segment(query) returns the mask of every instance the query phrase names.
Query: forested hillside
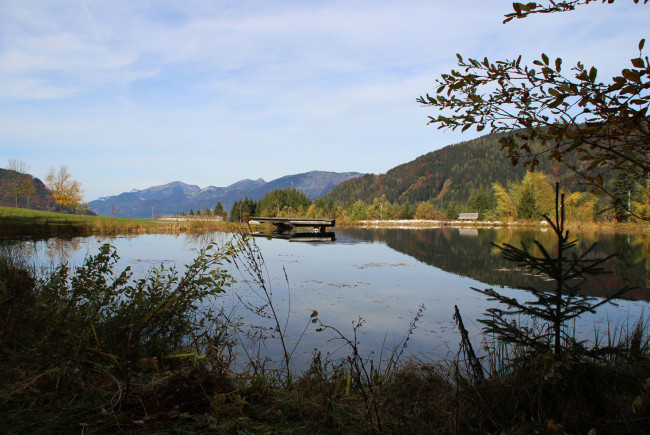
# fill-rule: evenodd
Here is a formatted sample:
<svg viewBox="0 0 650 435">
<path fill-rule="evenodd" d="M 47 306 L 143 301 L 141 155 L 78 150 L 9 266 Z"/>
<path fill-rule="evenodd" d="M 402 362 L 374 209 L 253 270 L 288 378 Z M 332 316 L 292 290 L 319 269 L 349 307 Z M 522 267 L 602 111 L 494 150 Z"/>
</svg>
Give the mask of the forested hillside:
<svg viewBox="0 0 650 435">
<path fill-rule="evenodd" d="M 51 192 L 49 191 L 41 180 L 28 174 L 23 174 L 12 170 L 0 169 L 0 205 L 15 207 L 29 208 L 37 210 L 58 211 L 59 209 L 55 202 Z"/>
<path fill-rule="evenodd" d="M 370 174 L 341 183 L 322 199 L 345 202 L 359 200 L 368 201 L 386 194 L 386 199 L 392 202 L 407 203 L 415 203 L 421 201 L 430 201 L 439 207 L 451 202 L 460 203 L 466 202 L 472 193 L 479 190 L 492 190 L 492 184 L 496 182 L 506 185 L 510 182 L 522 180 L 527 170 L 523 165 L 513 166 L 504 151 L 500 149 L 499 139 L 503 135 L 491 134 L 476 139 L 455 144 L 424 155 L 410 162 L 398 166 L 381 175 Z M 555 162 L 551 164 L 542 157 L 538 170 L 542 171 L 571 191 L 585 190 L 575 178 L 575 174 L 562 165 Z"/>
</svg>

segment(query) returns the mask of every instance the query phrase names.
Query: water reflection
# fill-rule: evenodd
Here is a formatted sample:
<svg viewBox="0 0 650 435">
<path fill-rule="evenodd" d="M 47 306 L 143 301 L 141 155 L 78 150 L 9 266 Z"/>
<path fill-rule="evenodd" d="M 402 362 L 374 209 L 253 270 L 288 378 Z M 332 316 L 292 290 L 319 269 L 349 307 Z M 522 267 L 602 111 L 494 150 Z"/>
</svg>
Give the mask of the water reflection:
<svg viewBox="0 0 650 435">
<path fill-rule="evenodd" d="M 59 238 L 45 240 L 46 247 L 44 253 L 50 260 L 52 264 L 60 264 L 67 263 L 71 256 L 81 248 L 83 238 L 77 238 L 65 239 Z"/>
<path fill-rule="evenodd" d="M 296 231 L 298 232 L 284 233 L 275 232 L 273 233 L 266 233 L 258 232 L 250 233 L 251 236 L 259 238 L 289 240 L 290 242 L 319 243 L 334 242 L 336 239 L 336 233 L 332 232 L 304 232 Z"/>
<path fill-rule="evenodd" d="M 287 340 L 299 346 L 294 356 L 297 364 L 308 364 L 314 348 L 334 354 L 343 351 L 333 337 L 309 329 L 302 335 L 313 311 L 317 310 L 322 321 L 350 335 L 352 322 L 362 317 L 366 322 L 358 335 L 365 355 L 372 350 L 378 353 L 402 340 L 419 306 L 424 303 L 426 309 L 415 333 L 409 340 L 409 353 L 437 357 L 457 352 L 458 338 L 452 317 L 454 305 L 458 305 L 473 339 L 481 340 L 479 319 L 492 303 L 469 287 L 504 286 L 501 292 L 512 297 L 522 296 L 518 289 L 533 284 L 548 285 L 537 277 L 521 274 L 489 243 L 531 244 L 536 238 L 548 246 L 554 242 L 549 232 L 485 229 L 463 230 L 444 228 L 427 230 L 371 229 L 338 229 L 334 243 L 291 243 L 286 240 L 256 238 L 264 258 L 266 271 L 280 317 L 287 320 Z M 136 279 L 162 264 L 166 267 L 176 266 L 180 273 L 196 256 L 197 251 L 210 243 L 221 245 L 231 240 L 232 235 L 223 233 L 202 233 L 193 235 L 146 235 L 134 237 L 58 239 L 0 244 L 3 249 L 14 249 L 39 264 L 54 264 L 65 259 L 71 265 L 81 265 L 86 255 L 95 255 L 103 242 L 114 245 L 120 258 L 115 270 L 131 267 Z M 598 240 L 595 257 L 615 252 L 620 255 L 612 264 L 613 274 L 589 285 L 590 294 L 603 295 L 627 282 L 641 287 L 632 296 L 648 301 L 648 235 L 585 234 L 579 234 L 581 250 Z M 210 303 L 218 304 L 234 320 L 258 327 L 274 328 L 242 306 L 245 302 L 260 304 L 259 298 L 234 266 L 228 265 L 239 283 Z M 614 325 L 636 321 L 645 311 L 648 303 L 639 301 L 621 301 L 619 307 L 604 306 L 596 313 L 576 319 L 576 327 L 585 332 L 586 338 L 593 338 L 594 325 L 603 322 Z M 282 350 L 268 342 L 267 355 L 278 361 L 282 361 Z"/>
<path fill-rule="evenodd" d="M 493 245 L 509 244 L 518 247 L 523 243 L 535 253 L 540 254 L 533 243 L 536 239 L 549 251 L 554 252 L 555 236 L 551 231 L 538 231 L 514 229 L 467 229 L 445 228 L 413 230 L 407 229 L 354 229 L 339 229 L 339 237 L 344 236 L 350 239 L 385 243 L 391 248 L 448 272 L 478 280 L 487 285 L 499 287 L 552 289 L 554 285 L 543 277 L 530 275 L 502 257 L 498 248 Z M 602 297 L 612 294 L 626 285 L 639 287 L 626 294 L 625 298 L 650 300 L 650 234 L 598 234 L 594 232 L 583 232 L 576 235 L 578 242 L 576 253 L 581 252 L 596 243 L 588 258 L 602 258 L 614 253 L 618 255 L 605 265 L 612 273 L 590 280 L 584 285 L 585 294 Z"/>
</svg>

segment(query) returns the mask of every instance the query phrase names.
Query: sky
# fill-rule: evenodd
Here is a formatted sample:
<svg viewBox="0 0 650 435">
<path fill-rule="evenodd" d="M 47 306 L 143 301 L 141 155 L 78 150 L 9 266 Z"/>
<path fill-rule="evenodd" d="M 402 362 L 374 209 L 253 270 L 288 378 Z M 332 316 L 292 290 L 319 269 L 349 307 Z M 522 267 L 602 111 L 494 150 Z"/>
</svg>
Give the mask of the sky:
<svg viewBox="0 0 650 435">
<path fill-rule="evenodd" d="M 199 185 L 224 187 L 243 179 L 271 179 L 316 170 L 343 172 L 381 173 L 441 147 L 479 136 L 475 131 L 454 132 L 427 125 L 428 116 L 437 112 L 416 102 L 417 97 L 435 89 L 435 79 L 456 67 L 456 52 L 466 58 L 513 59 L 521 54 L 528 64 L 543 53 L 563 59 L 565 68 L 580 61 L 599 70 L 599 78 L 612 77 L 638 55 L 638 41 L 650 37 L 650 6 L 634 5 L 632 0 L 619 0 L 613 5 L 592 4 L 569 13 L 540 15 L 502 25 L 503 15 L 512 11 L 512 2 L 499 0 L 354 1 L 306 0 L 0 0 L 0 168 L 15 158 L 27 162 L 30 174 L 43 179 L 50 169 L 64 165 L 83 186 L 85 201 L 176 181 Z"/>
</svg>

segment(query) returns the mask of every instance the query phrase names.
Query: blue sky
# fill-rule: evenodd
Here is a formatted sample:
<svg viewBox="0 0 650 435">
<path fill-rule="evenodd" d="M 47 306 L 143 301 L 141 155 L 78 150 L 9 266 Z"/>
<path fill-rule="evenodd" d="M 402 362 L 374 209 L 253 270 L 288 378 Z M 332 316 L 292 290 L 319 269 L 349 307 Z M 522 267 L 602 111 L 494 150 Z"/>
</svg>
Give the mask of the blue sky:
<svg viewBox="0 0 650 435">
<path fill-rule="evenodd" d="M 532 17 L 502 25 L 503 15 L 511 11 L 511 1 L 462 0 L 393 1 L 109 0 L 0 0 L 0 153 L 0 166 L 6 167 L 10 159 L 22 159 L 31 166 L 30 173 L 42 179 L 51 167 L 66 165 L 73 176 L 83 184 L 86 201 L 178 180 L 201 186 L 226 186 L 242 179 L 261 177 L 268 181 L 285 175 L 317 170 L 380 173 L 435 149 L 477 136 L 476 132 L 454 133 L 427 126 L 427 115 L 435 112 L 416 104 L 416 98 L 434 89 L 435 78 L 456 66 L 456 54 L 493 60 L 523 56 L 528 63 L 542 53 L 563 58 L 565 68 L 579 61 L 598 67 L 601 79 L 616 73 L 636 55 L 639 39 L 649 37 L 650 7 L 620 0 L 613 5 L 590 5 L 575 12 Z"/>
</svg>

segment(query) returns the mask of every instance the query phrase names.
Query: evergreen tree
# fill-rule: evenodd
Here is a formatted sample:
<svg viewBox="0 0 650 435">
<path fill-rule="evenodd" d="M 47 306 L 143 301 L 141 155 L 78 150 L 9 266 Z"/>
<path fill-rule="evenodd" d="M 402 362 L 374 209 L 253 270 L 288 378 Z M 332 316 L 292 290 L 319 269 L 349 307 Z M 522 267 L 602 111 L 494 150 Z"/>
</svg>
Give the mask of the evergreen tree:
<svg viewBox="0 0 650 435">
<path fill-rule="evenodd" d="M 565 350 L 575 351 L 581 346 L 567 326 L 569 321 L 594 310 L 631 289 L 627 286 L 610 296 L 599 301 L 594 298 L 580 295 L 580 290 L 588 275 L 597 275 L 609 273 L 602 268 L 602 264 L 614 256 L 595 259 L 589 257 L 594 245 L 581 254 L 571 252 L 577 247 L 577 240 L 569 239 L 569 231 L 565 229 L 564 194 L 560 199 L 558 186 L 556 184 L 556 217 L 554 222 L 545 215 L 546 220 L 554 233 L 557 242 L 554 252 L 548 250 L 538 241 L 533 242 L 542 255 L 535 256 L 524 242 L 521 249 L 508 244 L 498 247 L 506 258 L 536 275 L 544 275 L 555 282 L 555 291 L 549 292 L 533 288 L 525 289 L 533 295 L 534 300 L 522 302 L 516 298 L 503 295 L 493 289 L 472 289 L 487 296 L 489 300 L 500 302 L 508 308 L 495 307 L 487 310 L 488 318 L 478 320 L 485 325 L 484 332 L 496 336 L 500 341 L 518 346 L 523 350 L 536 353 L 550 352 L 558 356 Z M 526 324 L 526 317 L 532 319 L 532 324 Z"/>
<path fill-rule="evenodd" d="M 226 210 L 224 208 L 221 202 L 220 201 L 215 205 L 213 213 L 216 216 L 221 217 L 225 219 L 226 218 L 228 214 Z"/>
<path fill-rule="evenodd" d="M 627 221 L 630 215 L 632 199 L 635 191 L 635 181 L 632 175 L 629 171 L 623 169 L 616 171 L 614 182 L 613 198 L 612 200 L 614 208 L 615 219 L 619 222 Z"/>
<path fill-rule="evenodd" d="M 289 209 L 293 209 L 295 214 L 302 207 L 303 210 L 307 209 L 311 203 L 311 202 L 303 192 L 301 192 L 294 188 L 288 189 L 277 189 L 267 193 L 259 202 L 259 213 L 265 216 L 272 217 L 282 215 L 293 214 Z"/>
<path fill-rule="evenodd" d="M 234 222 L 241 222 L 245 221 L 248 217 L 257 215 L 258 213 L 259 204 L 255 200 L 245 197 L 245 200 L 238 200 L 234 202 L 231 211 L 230 216 L 230 220 Z"/>
<path fill-rule="evenodd" d="M 479 212 L 479 219 L 483 219 L 486 213 L 494 208 L 494 199 L 492 193 L 484 188 L 479 189 L 474 191 L 470 196 L 467 204 L 470 212 Z"/>
<path fill-rule="evenodd" d="M 458 218 L 459 216 L 460 211 L 458 206 L 455 201 L 450 201 L 446 209 L 445 213 L 448 219 L 454 220 Z"/>
</svg>

